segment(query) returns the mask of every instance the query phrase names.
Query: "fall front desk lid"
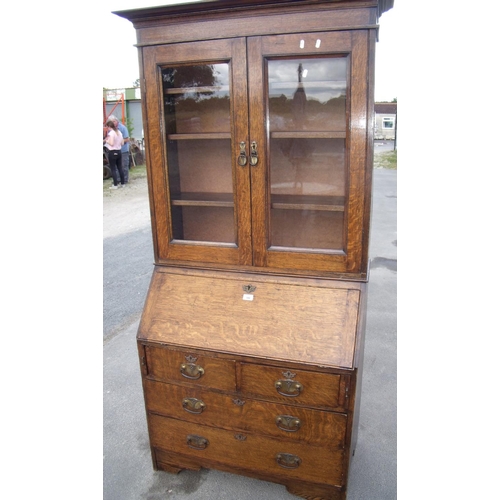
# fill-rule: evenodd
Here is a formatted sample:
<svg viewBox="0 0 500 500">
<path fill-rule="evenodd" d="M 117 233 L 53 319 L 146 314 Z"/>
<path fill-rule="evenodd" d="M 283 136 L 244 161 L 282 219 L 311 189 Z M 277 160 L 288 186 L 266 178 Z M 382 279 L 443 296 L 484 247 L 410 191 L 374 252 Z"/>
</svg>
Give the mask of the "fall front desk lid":
<svg viewBox="0 0 500 500">
<path fill-rule="evenodd" d="M 320 283 L 313 280 L 283 281 L 256 276 L 201 274 L 186 274 L 155 268 L 137 337 L 141 340 L 244 356 L 291 361 L 326 367 L 353 368 L 361 290 L 359 284 L 342 282 L 332 283 Z"/>
</svg>

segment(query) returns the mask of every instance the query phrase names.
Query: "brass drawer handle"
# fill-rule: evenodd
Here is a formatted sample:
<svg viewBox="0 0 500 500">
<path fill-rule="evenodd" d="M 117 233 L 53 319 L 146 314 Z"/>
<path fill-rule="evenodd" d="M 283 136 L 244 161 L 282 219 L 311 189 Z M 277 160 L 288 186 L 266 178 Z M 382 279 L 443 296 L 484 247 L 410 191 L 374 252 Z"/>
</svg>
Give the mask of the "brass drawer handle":
<svg viewBox="0 0 500 500">
<path fill-rule="evenodd" d="M 197 414 L 201 414 L 204 410 L 206 406 L 204 402 L 201 400 L 194 398 L 185 398 L 182 402 L 182 406 L 184 410 L 190 413 Z"/>
<path fill-rule="evenodd" d="M 300 419 L 292 416 L 286 415 L 280 415 L 276 417 L 275 421 L 278 428 L 284 431 L 289 432 L 294 432 L 298 431 L 301 427 L 301 423 Z"/>
<path fill-rule="evenodd" d="M 186 442 L 189 447 L 194 449 L 201 450 L 206 449 L 209 444 L 209 440 L 205 438 L 200 436 L 194 435 L 188 435 L 186 439 Z"/>
<path fill-rule="evenodd" d="M 298 382 L 291 380 L 279 380 L 275 382 L 275 387 L 278 393 L 284 396 L 291 397 L 296 397 L 300 395 L 303 389 L 303 385 Z"/>
<path fill-rule="evenodd" d="M 295 469 L 299 467 L 302 461 L 301 458 L 295 455 L 286 453 L 280 453 L 276 455 L 276 461 L 278 464 L 280 466 L 287 469 Z"/>
<path fill-rule="evenodd" d="M 200 366 L 193 363 L 185 363 L 181 364 L 180 369 L 182 376 L 186 378 L 196 380 L 200 378 L 204 373 L 204 369 Z"/>
</svg>

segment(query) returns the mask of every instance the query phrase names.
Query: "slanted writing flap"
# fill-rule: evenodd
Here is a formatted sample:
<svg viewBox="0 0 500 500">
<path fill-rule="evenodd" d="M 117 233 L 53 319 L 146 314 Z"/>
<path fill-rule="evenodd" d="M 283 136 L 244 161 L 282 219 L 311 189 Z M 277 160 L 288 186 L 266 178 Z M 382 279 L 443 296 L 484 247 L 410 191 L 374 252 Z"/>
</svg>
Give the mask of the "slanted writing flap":
<svg viewBox="0 0 500 500">
<path fill-rule="evenodd" d="M 185 275 L 155 270 L 138 334 L 139 339 L 239 355 L 307 363 L 329 367 L 352 368 L 354 354 L 360 298 L 360 289 L 343 286 L 339 288 L 283 283 L 276 281 L 248 281 L 248 277 L 238 276 L 224 277 Z"/>
</svg>

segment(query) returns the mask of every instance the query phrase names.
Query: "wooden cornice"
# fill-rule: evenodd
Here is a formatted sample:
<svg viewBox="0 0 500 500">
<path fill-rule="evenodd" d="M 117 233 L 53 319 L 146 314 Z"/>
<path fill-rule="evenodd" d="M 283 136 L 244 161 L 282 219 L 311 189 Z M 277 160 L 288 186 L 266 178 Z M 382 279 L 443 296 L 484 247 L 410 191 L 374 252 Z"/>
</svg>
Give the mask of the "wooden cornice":
<svg viewBox="0 0 500 500">
<path fill-rule="evenodd" d="M 316 5 L 339 4 L 335 7 L 342 8 L 377 7 L 379 16 L 384 12 L 393 7 L 394 0 L 203 0 L 199 2 L 177 4 L 119 11 L 112 12 L 117 16 L 122 17 L 132 22 L 136 28 L 143 23 L 161 18 L 166 18 L 170 19 L 178 17 L 188 16 L 194 14 L 198 16 L 217 13 L 218 14 L 230 11 L 233 13 L 240 11 L 258 11 L 265 12 L 281 6 L 286 3 L 291 7 L 298 7 Z"/>
</svg>

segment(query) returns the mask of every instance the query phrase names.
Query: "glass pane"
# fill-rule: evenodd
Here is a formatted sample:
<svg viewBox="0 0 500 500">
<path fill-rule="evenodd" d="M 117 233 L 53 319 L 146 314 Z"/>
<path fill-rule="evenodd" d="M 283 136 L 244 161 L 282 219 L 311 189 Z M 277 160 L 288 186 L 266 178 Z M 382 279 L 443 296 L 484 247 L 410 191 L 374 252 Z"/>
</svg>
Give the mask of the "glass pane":
<svg viewBox="0 0 500 500">
<path fill-rule="evenodd" d="M 347 59 L 343 57 L 323 57 L 319 58 L 281 59 L 268 59 L 271 205 L 271 245 L 304 249 L 339 250 L 344 248 L 344 214 L 346 190 L 346 129 Z"/>
<path fill-rule="evenodd" d="M 234 209 L 230 122 L 230 106 L 229 65 L 225 63 L 190 66 L 169 67 L 162 70 L 168 173 L 174 239 L 204 242 L 236 243 L 234 216 Z"/>
<path fill-rule="evenodd" d="M 189 240 L 209 242 L 223 242 L 230 243 L 234 242 L 233 213 L 232 208 L 216 207 L 178 206 L 173 207 L 174 225 L 174 239 L 183 240 Z"/>
</svg>

